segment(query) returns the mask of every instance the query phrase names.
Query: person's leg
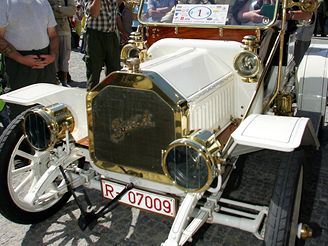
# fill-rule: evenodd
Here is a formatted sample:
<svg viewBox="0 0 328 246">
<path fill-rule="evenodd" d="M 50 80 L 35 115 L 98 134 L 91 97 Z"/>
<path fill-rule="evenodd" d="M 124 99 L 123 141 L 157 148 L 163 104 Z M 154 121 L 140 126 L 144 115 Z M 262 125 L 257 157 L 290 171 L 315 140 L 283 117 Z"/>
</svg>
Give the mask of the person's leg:
<svg viewBox="0 0 328 246">
<path fill-rule="evenodd" d="M 101 32 L 90 29 L 87 29 L 85 39 L 86 37 L 86 53 L 85 58 L 86 66 L 87 86 L 87 90 L 91 90 L 94 86 L 98 84 L 100 79 L 100 75 L 104 61 L 105 54 L 104 53 L 103 44 L 102 40 L 103 40 L 105 34 Z"/>
<path fill-rule="evenodd" d="M 106 71 L 105 70 L 106 75 L 110 74 L 111 72 L 116 71 L 121 69 L 120 62 L 120 51 L 119 40 L 116 33 L 112 32 L 114 33 L 107 34 L 104 45 L 106 45 L 106 55 L 105 59 Z"/>
<path fill-rule="evenodd" d="M 42 69 L 32 69 L 33 71 L 36 75 L 36 77 L 32 84 L 39 83 L 46 83 L 58 85 L 59 84 L 58 80 L 56 76 L 56 65 L 54 61 L 53 63 L 49 64 L 45 67 Z M 50 47 L 47 47 L 43 49 L 36 52 L 38 54 L 49 54 L 50 52 Z"/>
<path fill-rule="evenodd" d="M 71 34 L 64 36 L 63 45 L 63 54 L 61 67 L 61 71 L 63 71 L 63 79 L 61 82 L 63 86 L 69 86 L 68 83 L 69 63 L 71 52 Z"/>
<path fill-rule="evenodd" d="M 61 85 L 66 86 L 68 86 L 68 76 L 69 62 L 71 50 L 71 34 L 69 33 L 67 34 L 58 36 L 60 41 L 59 44 L 58 64 L 58 68 L 57 75 L 60 81 Z"/>
<path fill-rule="evenodd" d="M 0 112 L 0 121 L 3 127 L 3 130 L 9 125 L 10 121 L 8 109 L 6 105 L 5 105 L 3 109 Z"/>
<path fill-rule="evenodd" d="M 326 23 L 325 13 L 324 13 L 322 14 L 321 14 L 320 18 L 319 22 L 320 20 L 320 27 L 321 33 L 320 31 L 321 37 L 326 37 L 325 30 L 325 21 Z"/>
<path fill-rule="evenodd" d="M 55 65 L 56 77 L 58 81 L 59 84 L 63 77 L 63 76 L 62 72 L 59 67 L 61 55 L 61 49 L 62 45 L 61 44 L 62 40 L 61 37 L 63 36 L 58 36 L 58 53 L 57 57 L 55 61 Z"/>
<path fill-rule="evenodd" d="M 294 50 L 295 50 L 294 54 L 295 66 L 298 67 L 302 60 L 307 50 L 311 43 L 311 41 L 306 41 L 296 40 Z"/>
<path fill-rule="evenodd" d="M 279 31 L 277 28 L 272 28 L 270 29 L 264 30 L 263 33 L 261 43 L 259 49 L 259 56 L 263 65 L 265 65 L 270 54 L 272 50 L 272 48 L 275 42 L 278 37 Z"/>
<path fill-rule="evenodd" d="M 8 76 L 8 86 L 11 90 L 15 90 L 32 84 L 36 83 L 37 79 L 37 69 L 33 69 L 24 65 L 21 64 L 9 58 L 6 58 L 6 72 Z"/>
<path fill-rule="evenodd" d="M 27 86 L 38 83 L 48 83 L 57 84 L 56 76 L 55 63 L 50 64 L 42 69 L 33 69 L 17 62 L 9 58 L 6 58 L 6 72 L 8 76 L 8 86 L 11 91 Z M 10 111 L 10 118 L 13 119 L 26 108 L 22 107 L 24 106 L 12 104 L 8 104 Z M 44 49 L 42 51 L 41 49 L 40 54 L 48 54 L 49 47 Z M 24 54 L 32 54 L 32 52 L 21 52 Z"/>
<path fill-rule="evenodd" d="M 80 52 L 84 54 L 86 53 L 86 43 L 85 39 L 87 39 L 85 37 L 86 35 L 84 31 L 81 36 L 81 41 Z"/>
<path fill-rule="evenodd" d="M 55 64 L 53 63 L 48 65 L 43 69 L 38 71 L 38 78 L 37 83 L 46 83 L 58 85 L 59 84 L 58 80 L 56 76 Z"/>
</svg>

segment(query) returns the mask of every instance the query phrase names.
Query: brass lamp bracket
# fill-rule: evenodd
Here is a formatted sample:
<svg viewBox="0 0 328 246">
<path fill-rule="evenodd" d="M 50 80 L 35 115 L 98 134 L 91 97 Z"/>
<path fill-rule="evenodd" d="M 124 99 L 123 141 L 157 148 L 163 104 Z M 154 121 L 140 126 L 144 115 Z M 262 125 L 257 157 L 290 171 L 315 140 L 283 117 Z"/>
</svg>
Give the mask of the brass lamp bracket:
<svg viewBox="0 0 328 246">
<path fill-rule="evenodd" d="M 242 41 L 243 45 L 241 47 L 245 50 L 255 53 L 257 53 L 257 48 L 258 50 L 259 46 L 257 42 L 256 37 L 252 35 L 247 35 L 246 37 L 245 35 Z"/>
<path fill-rule="evenodd" d="M 291 93 L 285 92 L 279 92 L 276 98 L 275 99 L 275 106 L 274 111 L 276 115 L 287 116 L 292 116 L 294 112 L 293 113 L 292 101 L 293 99 Z"/>
</svg>

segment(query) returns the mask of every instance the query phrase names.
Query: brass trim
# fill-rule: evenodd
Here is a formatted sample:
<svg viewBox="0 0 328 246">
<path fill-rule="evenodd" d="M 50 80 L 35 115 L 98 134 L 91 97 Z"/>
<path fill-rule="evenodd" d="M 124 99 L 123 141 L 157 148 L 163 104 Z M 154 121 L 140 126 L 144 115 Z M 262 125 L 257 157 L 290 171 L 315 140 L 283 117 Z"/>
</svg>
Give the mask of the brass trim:
<svg viewBox="0 0 328 246">
<path fill-rule="evenodd" d="M 313 232 L 312 228 L 308 225 L 306 224 L 302 224 L 301 227 L 300 235 L 302 240 L 304 240 L 312 237 L 313 236 Z"/>
<path fill-rule="evenodd" d="M 219 28 L 219 36 L 222 38 L 224 35 L 224 29 L 223 28 Z"/>
<path fill-rule="evenodd" d="M 153 172 L 146 171 L 141 169 L 134 168 L 127 166 L 122 165 L 114 164 L 111 166 L 107 166 L 104 162 L 100 161 L 98 161 L 97 166 L 103 169 L 105 169 L 112 172 L 123 174 L 132 175 L 130 176 L 140 177 L 148 180 L 153 181 L 159 182 L 165 184 L 172 184 L 172 182 L 165 174 L 161 174 Z"/>
<path fill-rule="evenodd" d="M 171 123 L 175 125 L 175 138 L 181 138 L 188 129 L 184 129 L 188 125 L 182 123 L 182 118 L 184 118 L 188 112 L 188 106 L 185 102 L 185 99 L 158 75 L 152 72 L 134 73 L 123 71 L 117 71 L 112 73 L 108 76 L 100 83 L 90 91 L 87 94 L 86 102 L 87 106 L 88 131 L 89 135 L 89 144 L 90 158 L 94 161 L 95 165 L 100 167 L 100 168 L 119 173 L 133 175 L 137 176 L 142 175 L 143 178 L 167 184 L 172 184 L 171 180 L 163 173 L 152 172 L 118 163 L 105 163 L 97 159 L 95 155 L 94 136 L 93 131 L 92 100 L 107 86 L 132 88 L 138 90 L 147 90 L 155 92 L 172 110 L 174 115 L 174 122 Z M 157 164 L 161 166 L 161 163 Z"/>
<path fill-rule="evenodd" d="M 276 98 L 275 103 L 275 107 L 274 111 L 276 115 L 291 116 L 292 116 L 294 112 L 293 113 L 292 101 L 293 99 L 291 93 L 287 92 L 279 92 Z"/>
<path fill-rule="evenodd" d="M 127 65 L 127 60 L 130 58 L 139 58 L 140 62 L 144 62 L 147 58 L 147 48 L 144 41 L 143 36 L 143 32 L 141 28 L 139 26 L 136 32 L 132 32 L 130 36 L 130 41 L 129 39 L 128 44 L 124 45 L 121 51 L 120 56 L 121 62 Z"/>
<path fill-rule="evenodd" d="M 287 26 L 287 1 L 289 0 L 283 0 L 282 3 L 283 3 L 282 12 L 282 20 L 281 27 L 279 35 L 279 40 L 280 44 L 279 49 L 279 56 L 278 73 L 276 87 L 274 92 L 271 98 L 267 104 L 264 107 L 263 111 L 267 110 L 273 102 L 279 93 L 281 88 L 282 82 L 282 74 L 283 60 L 284 44 L 285 34 Z"/>
<path fill-rule="evenodd" d="M 136 46 L 135 44 L 129 43 L 125 45 L 124 45 L 121 51 L 120 58 L 122 63 L 126 64 L 127 59 L 131 57 L 132 57 L 132 53 L 135 52 L 139 55 L 139 50 Z"/>
<path fill-rule="evenodd" d="M 288 9 L 295 7 L 295 6 L 300 8 L 302 11 L 307 12 L 313 12 L 318 8 L 320 4 L 319 1 L 315 0 L 302 0 L 295 2 L 297 1 L 291 0 L 287 0 L 287 8 L 290 8 Z"/>
</svg>

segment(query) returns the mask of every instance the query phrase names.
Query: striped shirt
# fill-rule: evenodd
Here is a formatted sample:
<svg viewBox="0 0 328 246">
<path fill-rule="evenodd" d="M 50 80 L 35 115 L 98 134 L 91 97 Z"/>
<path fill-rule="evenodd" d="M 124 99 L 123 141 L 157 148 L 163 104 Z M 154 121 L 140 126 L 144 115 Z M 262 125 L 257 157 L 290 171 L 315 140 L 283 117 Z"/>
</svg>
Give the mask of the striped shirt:
<svg viewBox="0 0 328 246">
<path fill-rule="evenodd" d="M 99 16 L 95 17 L 92 17 L 89 13 L 89 7 L 88 5 L 92 3 L 92 1 L 91 1 L 87 4 L 87 18 L 86 27 L 91 29 L 100 31 L 105 32 L 114 32 L 116 29 L 116 25 L 117 7 L 116 0 L 101 0 L 101 7 Z"/>
</svg>

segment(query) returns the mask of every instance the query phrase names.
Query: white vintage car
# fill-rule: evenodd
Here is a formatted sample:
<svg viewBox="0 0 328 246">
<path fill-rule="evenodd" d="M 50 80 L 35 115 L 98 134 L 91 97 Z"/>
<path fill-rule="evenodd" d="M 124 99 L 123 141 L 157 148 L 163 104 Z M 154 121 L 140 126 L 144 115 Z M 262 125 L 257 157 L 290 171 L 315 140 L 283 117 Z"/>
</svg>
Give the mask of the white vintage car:
<svg viewBox="0 0 328 246">
<path fill-rule="evenodd" d="M 303 21 L 295 24 L 290 21 L 291 9 L 313 12 L 319 4 L 314 0 L 295 1 L 283 0 L 271 5 L 258 6 L 258 13 L 263 17 L 259 23 L 238 20 L 236 2 L 232 1 L 193 2 L 181 1 L 160 16 L 151 14 L 147 6 L 147 2 L 141 1 L 138 16 L 141 25 L 137 32 L 132 33 L 130 42 L 122 49 L 121 57 L 124 69 L 112 73 L 90 91 L 47 84 L 32 85 L 1 96 L 4 101 L 32 107 L 14 119 L 0 139 L 0 211 L 3 216 L 17 223 L 27 224 L 40 222 L 58 211 L 72 195 L 76 198 L 75 188 L 81 187 L 97 189 L 110 202 L 100 212 L 88 211 L 77 201 L 82 213 L 78 223 L 82 230 L 94 227 L 98 219 L 120 202 L 143 210 L 174 218 L 169 235 L 162 245 L 182 245 L 191 239 L 204 223 L 220 224 L 249 232 L 267 245 L 294 245 L 296 240 L 311 236 L 311 228 L 298 220 L 302 190 L 303 171 L 302 164 L 302 145 L 310 145 L 319 148 L 317 135 L 325 116 L 327 89 L 327 46 L 312 43 L 300 64 L 295 65 L 294 56 L 295 31 L 310 23 Z M 268 148 L 273 152 L 286 152 L 286 159 L 280 164 L 270 204 L 251 204 L 221 197 L 239 156 Z M 252 2 L 248 7 L 250 12 L 255 7 Z M 265 49 L 265 41 L 270 41 Z"/>
</svg>

